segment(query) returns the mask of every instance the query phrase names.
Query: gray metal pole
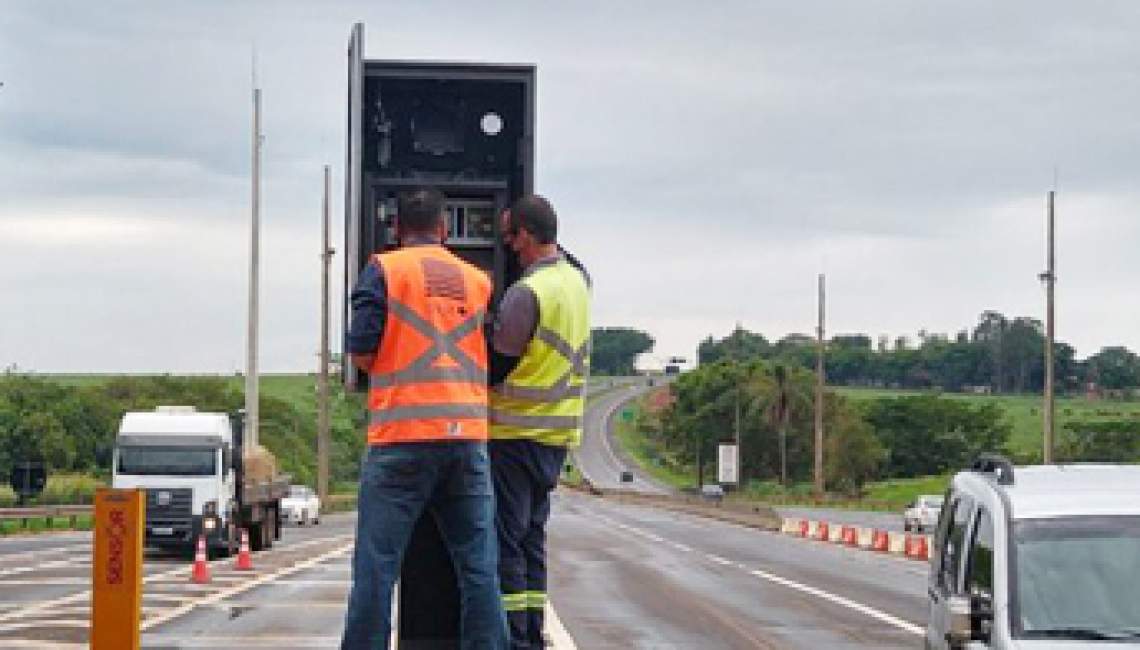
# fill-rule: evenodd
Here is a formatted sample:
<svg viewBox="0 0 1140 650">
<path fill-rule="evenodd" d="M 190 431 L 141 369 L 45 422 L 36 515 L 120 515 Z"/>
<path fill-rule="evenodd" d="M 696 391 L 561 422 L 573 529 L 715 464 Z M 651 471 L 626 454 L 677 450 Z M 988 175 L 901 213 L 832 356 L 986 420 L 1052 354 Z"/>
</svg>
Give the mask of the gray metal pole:
<svg viewBox="0 0 1140 650">
<path fill-rule="evenodd" d="M 825 489 L 824 466 L 824 396 L 824 378 L 825 294 L 825 275 L 820 273 L 818 283 L 818 312 L 815 405 L 814 477 L 814 486 L 816 493 L 822 495 Z"/>
<path fill-rule="evenodd" d="M 741 434 L 740 421 L 741 413 L 740 394 L 743 387 L 739 383 L 735 392 L 734 417 L 734 429 L 736 465 L 736 487 L 739 489 L 743 484 L 743 470 L 742 463 L 743 459 L 741 451 Z M 739 381 L 743 381 L 742 375 Z"/>
<path fill-rule="evenodd" d="M 736 486 L 738 490 L 743 484 L 743 459 L 741 439 L 741 392 L 743 388 L 744 375 L 741 360 L 741 348 L 743 332 L 741 325 L 738 321 L 734 335 L 736 340 L 733 349 L 734 364 L 738 372 L 734 401 L 734 435 L 736 470 Z"/>
<path fill-rule="evenodd" d="M 1055 271 L 1055 222 L 1054 215 L 1055 191 L 1049 191 L 1048 199 L 1047 271 L 1044 276 L 1047 292 L 1046 341 L 1045 354 L 1044 423 L 1043 460 L 1045 464 L 1053 463 L 1055 402 L 1054 387 L 1055 379 L 1054 375 L 1055 309 L 1054 301 L 1056 276 Z"/>
<path fill-rule="evenodd" d="M 261 122 L 260 124 L 261 94 L 260 88 L 255 87 L 253 91 L 254 112 L 253 119 L 252 160 L 252 191 L 251 240 L 247 346 L 247 359 L 245 397 L 247 419 L 245 429 L 246 448 L 252 451 L 258 444 L 259 418 L 258 331 L 259 264 L 260 189 Z"/>
<path fill-rule="evenodd" d="M 326 165 L 324 169 L 324 188 L 322 206 L 322 245 L 321 254 L 322 266 L 320 336 L 320 362 L 318 386 L 318 420 L 317 433 L 318 479 L 317 491 L 321 504 L 327 503 L 329 484 L 329 347 L 329 276 L 331 260 L 334 252 L 330 245 L 330 209 L 331 179 L 330 168 Z"/>
</svg>

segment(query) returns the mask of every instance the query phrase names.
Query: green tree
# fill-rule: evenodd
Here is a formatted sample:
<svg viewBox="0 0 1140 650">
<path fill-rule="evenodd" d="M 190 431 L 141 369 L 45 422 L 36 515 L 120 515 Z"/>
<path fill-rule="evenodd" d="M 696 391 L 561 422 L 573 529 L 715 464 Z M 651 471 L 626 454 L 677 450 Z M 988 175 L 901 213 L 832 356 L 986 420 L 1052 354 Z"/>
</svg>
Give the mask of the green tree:
<svg viewBox="0 0 1140 650">
<path fill-rule="evenodd" d="M 980 453 L 1004 450 L 1011 431 L 1003 419 L 1001 410 L 993 402 L 975 406 L 966 402 L 929 395 L 882 398 L 864 403 L 864 418 L 874 429 L 888 454 L 884 475 L 891 478 L 909 477 L 942 473 L 968 465 Z"/>
<path fill-rule="evenodd" d="M 728 359 L 746 361 L 761 358 L 765 358 L 771 354 L 772 347 L 765 337 L 758 333 L 751 332 L 738 325 L 726 338 L 717 340 L 710 336 L 705 339 L 698 347 L 698 364 L 709 364 Z"/>
<path fill-rule="evenodd" d="M 827 437 L 825 460 L 828 487 L 853 496 L 859 496 L 865 483 L 877 477 L 881 466 L 889 455 L 873 428 L 865 422 L 857 408 L 833 394 L 829 394 L 825 399 L 825 409 L 829 426 Z"/>
<path fill-rule="evenodd" d="M 1097 384 L 1104 388 L 1116 390 L 1140 386 L 1140 358 L 1125 347 L 1119 346 L 1110 346 L 1102 349 L 1087 360 L 1089 371 Z"/>
<path fill-rule="evenodd" d="M 590 363 L 592 372 L 599 375 L 631 375 L 636 373 L 635 362 L 637 356 L 652 350 L 654 345 L 654 338 L 643 331 L 622 327 L 594 328 L 592 333 Z"/>
</svg>

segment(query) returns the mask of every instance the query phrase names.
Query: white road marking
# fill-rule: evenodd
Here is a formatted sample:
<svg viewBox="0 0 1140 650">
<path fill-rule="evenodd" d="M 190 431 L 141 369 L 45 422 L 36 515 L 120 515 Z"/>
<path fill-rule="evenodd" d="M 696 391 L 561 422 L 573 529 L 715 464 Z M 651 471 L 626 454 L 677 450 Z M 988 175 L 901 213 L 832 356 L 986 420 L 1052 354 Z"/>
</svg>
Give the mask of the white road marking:
<svg viewBox="0 0 1140 650">
<path fill-rule="evenodd" d="M 325 586 L 336 587 L 351 587 L 352 583 L 351 579 L 345 580 L 315 579 L 287 579 L 278 581 L 274 584 L 304 587 L 321 587 Z"/>
<path fill-rule="evenodd" d="M 345 606 L 345 601 L 304 601 L 292 600 L 284 602 L 245 600 L 238 600 L 222 601 L 209 603 L 201 606 L 216 609 L 228 610 L 235 608 L 274 609 L 289 609 L 294 608 L 309 609 L 320 608 L 327 609 L 332 608 L 344 610 Z"/>
<path fill-rule="evenodd" d="M 24 621 L 0 624 L 0 632 L 7 632 L 30 628 L 39 627 L 49 624 L 54 628 L 67 627 L 65 628 L 87 629 L 91 622 L 86 618 L 82 619 L 54 619 L 46 620 Z M 3 642 L 6 644 L 8 640 L 4 638 Z"/>
<path fill-rule="evenodd" d="M 75 557 L 66 559 L 56 560 L 37 565 L 17 567 L 0 570 L 0 578 L 10 575 L 14 575 L 36 571 L 53 569 L 63 567 L 69 567 L 76 564 L 86 564 L 90 562 L 89 558 L 81 557 Z"/>
<path fill-rule="evenodd" d="M 56 641 L 49 641 L 18 639 L 4 639 L 4 648 L 26 648 L 56 650 L 74 649 L 79 650 L 86 650 L 90 647 L 88 643 L 67 643 Z"/>
<path fill-rule="evenodd" d="M 353 549 L 354 543 L 348 542 L 333 550 L 272 573 L 261 575 L 249 581 L 209 595 L 200 600 L 184 604 L 145 621 L 140 627 L 144 631 L 189 613 L 197 606 L 210 604 L 218 602 L 289 575 L 299 572 L 333 558 L 344 555 Z"/>
<path fill-rule="evenodd" d="M 91 589 L 52 599 L 25 604 L 0 613 L 0 624 L 15 619 L 29 618 L 38 615 L 51 615 L 48 611 L 61 605 L 67 605 L 80 602 L 90 601 Z M 165 588 L 174 586 L 179 589 L 187 590 L 210 589 L 209 585 L 198 585 L 184 581 L 174 582 L 175 576 L 185 576 L 190 573 L 191 565 L 181 564 L 175 568 L 165 571 L 144 576 L 143 580 L 144 584 L 160 584 Z M 294 550 L 318 544 L 331 542 L 336 543 L 352 538 L 354 535 L 340 535 L 332 537 L 309 540 L 285 546 L 279 547 L 281 551 Z M 232 560 L 220 559 L 209 563 L 212 571 L 221 571 L 223 566 Z M 85 580 L 82 584 L 91 585 L 90 580 Z M 170 579 L 169 585 L 163 583 Z"/>
<path fill-rule="evenodd" d="M 229 647 L 278 648 L 285 647 L 308 648 L 335 648 L 339 643 L 341 638 L 330 636 L 305 636 L 292 634 L 275 636 L 203 636 L 199 635 L 189 636 L 181 634 L 152 634 L 146 634 L 145 645 L 159 644 L 164 647 L 183 648 L 208 648 Z"/>
<path fill-rule="evenodd" d="M 750 568 L 741 563 L 735 562 L 719 556 L 696 551 L 691 551 L 696 555 L 714 563 L 735 568 L 755 577 L 820 598 L 866 615 L 916 635 L 925 635 L 925 628 L 844 597 L 804 584 L 793 581 L 764 571 Z M 664 543 L 674 547 L 679 546 L 654 534 L 600 515 L 594 515 L 615 527 L 659 543 Z"/>
<path fill-rule="evenodd" d="M 90 543 L 84 544 L 75 544 L 67 546 L 44 549 L 39 551 L 34 551 L 5 555 L 0 555 L 0 564 L 5 564 L 22 561 L 26 558 L 34 558 L 40 560 L 44 560 L 46 555 L 54 555 L 74 553 L 76 558 L 85 558 L 89 561 L 92 551 L 92 547 Z M 28 567 L 17 567 L 22 569 Z"/>
<path fill-rule="evenodd" d="M 546 606 L 544 619 L 545 627 L 545 632 L 550 639 L 554 650 L 577 650 L 577 646 L 557 615 L 552 605 L 548 602 Z"/>
<path fill-rule="evenodd" d="M 0 582 L 0 586 L 82 586 L 91 584 L 91 578 L 75 577 L 55 577 L 51 578 L 26 579 L 12 580 L 5 580 Z"/>
</svg>

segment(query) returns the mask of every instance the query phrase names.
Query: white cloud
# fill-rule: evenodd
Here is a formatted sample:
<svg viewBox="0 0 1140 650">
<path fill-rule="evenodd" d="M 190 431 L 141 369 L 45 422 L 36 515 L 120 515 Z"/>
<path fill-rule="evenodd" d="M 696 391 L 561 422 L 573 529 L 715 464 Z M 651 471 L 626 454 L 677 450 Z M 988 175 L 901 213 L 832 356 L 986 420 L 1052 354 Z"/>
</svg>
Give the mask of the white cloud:
<svg viewBox="0 0 1140 650">
<path fill-rule="evenodd" d="M 715 11 L 685 3 L 591 2 L 557 6 L 505 1 L 489 21 L 480 6 L 430 1 L 385 6 L 352 0 L 319 3 L 202 0 L 172 7 L 127 0 L 7 0 L 0 21 L 0 276 L 0 361 L 47 371 L 231 371 L 243 364 L 248 242 L 251 56 L 257 49 L 265 102 L 263 366 L 280 370 L 310 369 L 316 343 L 321 166 L 335 167 L 335 240 L 339 240 L 345 105 L 345 45 L 352 22 L 366 21 L 368 57 L 529 62 L 539 64 L 538 188 L 553 199 L 563 219 L 566 243 L 592 266 L 599 324 L 636 326 L 656 334 L 661 353 L 691 354 L 701 337 L 727 333 L 737 321 L 772 338 L 815 327 L 815 275 L 828 273 L 829 331 L 895 335 L 964 329 L 985 309 L 1039 317 L 1045 305 L 1037 274 L 1044 266 L 1044 197 L 1058 168 L 1058 333 L 1084 356 L 1113 343 L 1140 350 L 1140 311 L 1131 302 L 1140 263 L 1127 247 L 1140 236 L 1134 176 L 1140 163 L 1138 7 L 1130 0 L 1076 6 L 1060 0 L 918 4 L 896 0 L 720 3 Z M 333 271 L 338 322 L 341 259 Z"/>
</svg>

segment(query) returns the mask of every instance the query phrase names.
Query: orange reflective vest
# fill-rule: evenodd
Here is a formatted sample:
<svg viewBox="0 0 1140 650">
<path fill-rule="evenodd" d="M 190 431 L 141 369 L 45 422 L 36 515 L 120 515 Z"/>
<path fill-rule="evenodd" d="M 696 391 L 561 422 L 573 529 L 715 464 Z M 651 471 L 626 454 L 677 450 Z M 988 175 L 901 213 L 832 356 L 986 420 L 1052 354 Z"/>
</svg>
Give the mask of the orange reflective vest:
<svg viewBox="0 0 1140 650">
<path fill-rule="evenodd" d="M 376 255 L 373 259 L 381 268 L 387 289 L 387 314 L 380 345 L 370 371 L 368 443 L 372 445 L 435 440 L 486 440 L 488 404 L 486 346 L 482 327 L 491 291 L 491 282 L 483 272 L 439 246 L 416 246 Z"/>
</svg>

